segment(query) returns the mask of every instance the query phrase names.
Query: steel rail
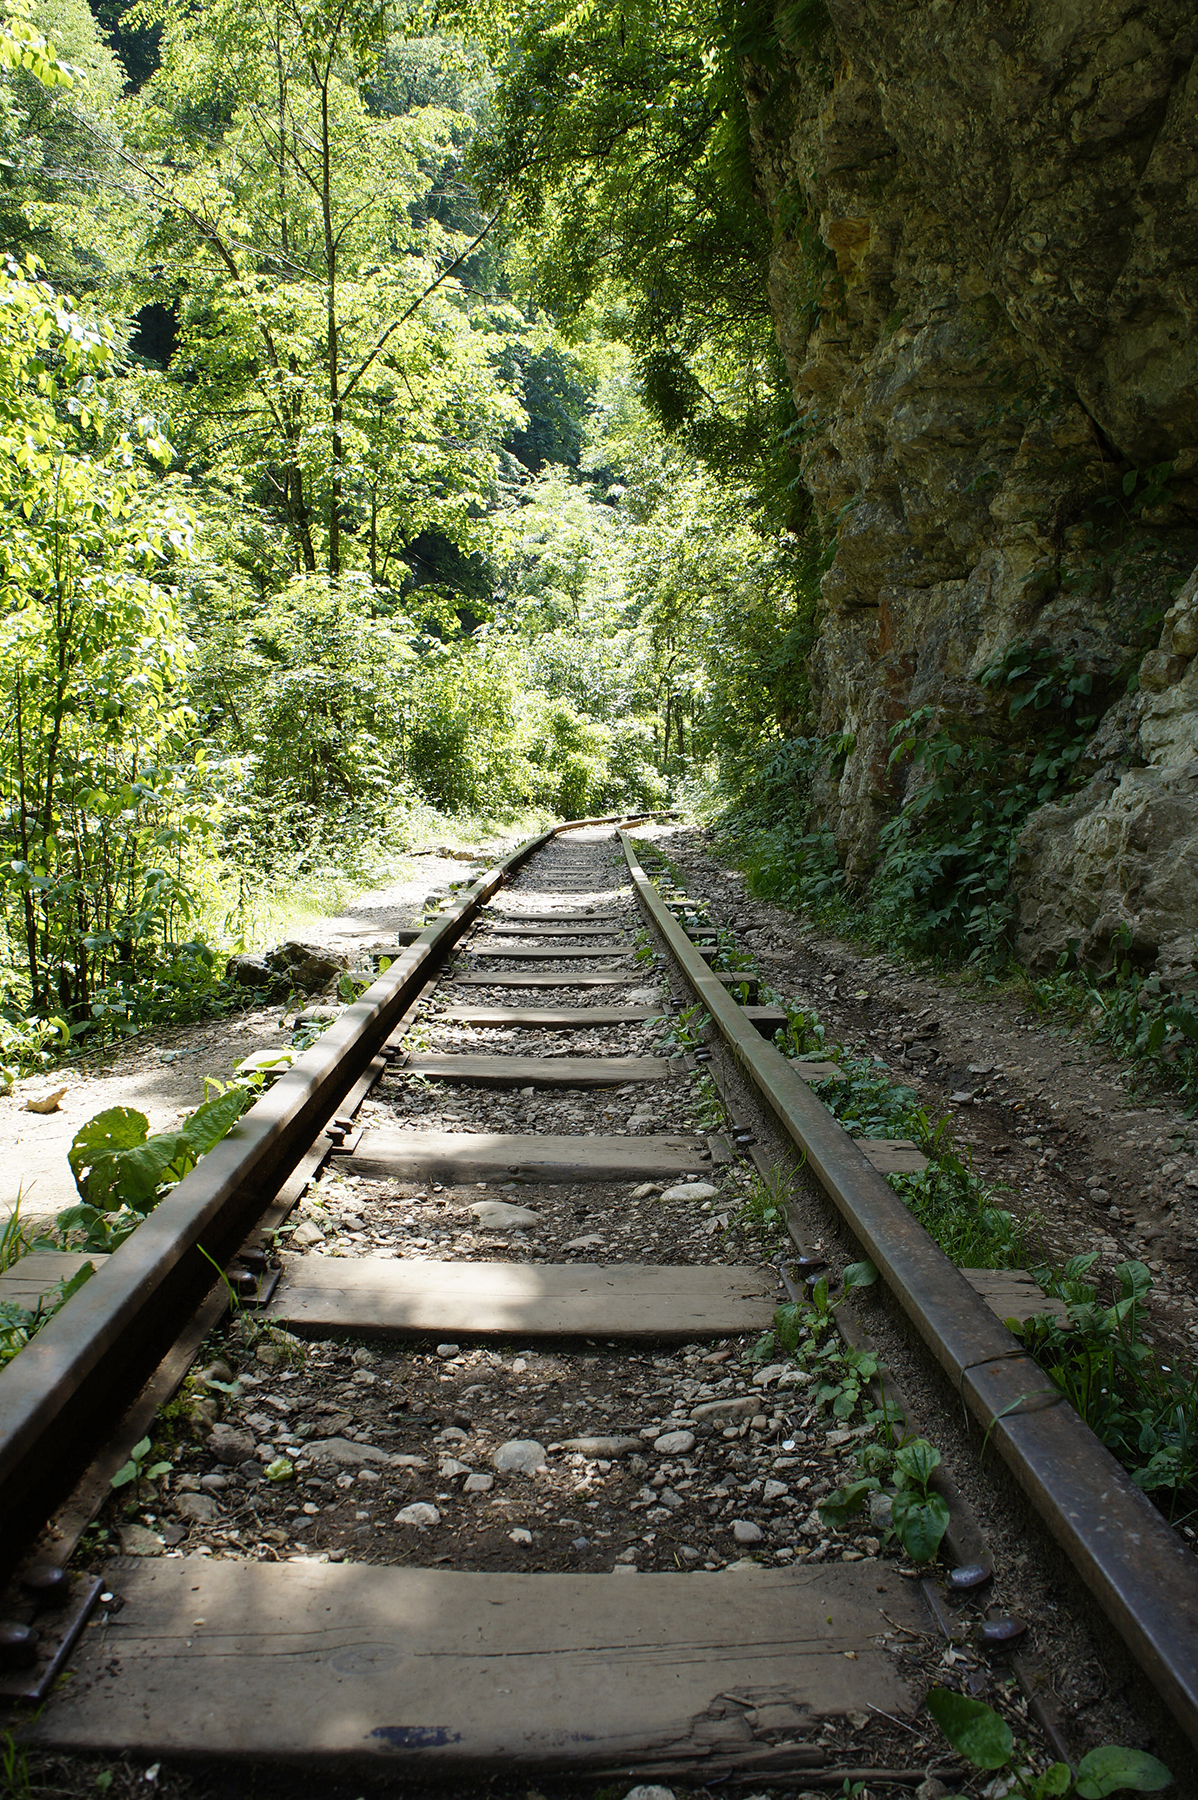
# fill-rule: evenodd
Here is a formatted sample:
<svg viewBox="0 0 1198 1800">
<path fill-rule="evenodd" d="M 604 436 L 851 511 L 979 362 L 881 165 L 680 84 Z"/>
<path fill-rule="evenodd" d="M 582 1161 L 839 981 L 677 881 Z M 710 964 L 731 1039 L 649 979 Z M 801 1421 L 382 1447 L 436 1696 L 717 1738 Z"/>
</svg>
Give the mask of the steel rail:
<svg viewBox="0 0 1198 1800">
<path fill-rule="evenodd" d="M 620 832 L 631 877 L 644 908 L 747 1079 L 800 1153 L 909 1320 L 984 1432 L 983 1451 L 991 1444 L 1180 1728 L 1198 1747 L 1198 1564 L 1191 1552 L 926 1232 L 778 1049 L 762 1039 L 694 948 L 641 866 L 629 836 Z"/>
<path fill-rule="evenodd" d="M 561 832 L 593 825 L 632 822 L 627 815 L 561 823 L 520 844 L 461 893 L 250 1109 L 229 1135 L 211 1150 L 0 1374 L 0 1579 L 16 1565 L 22 1551 L 89 1463 L 123 1409 L 152 1373 L 213 1285 L 213 1262 L 222 1269 L 428 981 L 506 878 Z"/>
</svg>

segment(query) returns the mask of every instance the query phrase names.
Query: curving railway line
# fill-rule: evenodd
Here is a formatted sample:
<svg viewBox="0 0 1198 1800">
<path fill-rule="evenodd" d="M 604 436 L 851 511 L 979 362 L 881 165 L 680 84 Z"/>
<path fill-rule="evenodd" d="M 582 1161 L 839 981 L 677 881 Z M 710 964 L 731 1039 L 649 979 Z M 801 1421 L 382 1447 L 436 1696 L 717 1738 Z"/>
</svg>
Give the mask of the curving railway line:
<svg viewBox="0 0 1198 1800">
<path fill-rule="evenodd" d="M 944 1258 L 892 1191 L 885 1172 L 918 1164 L 914 1146 L 849 1138 L 812 1091 L 828 1070 L 788 1059 L 770 1040 L 782 1018 L 721 958 L 718 934 L 673 884 L 647 871 L 627 830 L 588 820 L 533 839 L 449 901 L 0 1375 L 0 1687 L 19 1737 L 62 1752 L 375 1764 L 435 1782 L 489 1770 L 546 1769 L 586 1777 L 897 1787 L 970 1778 L 921 1708 L 929 1685 L 1018 1706 L 1038 1753 L 1076 1758 L 1054 1680 L 1053 1610 L 1076 1614 L 1184 1784 L 1198 1741 L 1198 1571 L 1192 1554 L 1053 1390 L 1002 1322 L 1003 1305 Z M 941 1418 L 964 1462 L 931 1477 L 951 1519 L 937 1559 L 916 1566 L 888 1534 L 885 1496 L 835 1526 L 818 1511 L 877 1427 L 878 1410 L 937 1441 Z M 883 1366 L 844 1407 L 821 1406 L 803 1355 L 747 1355 L 788 1301 L 835 1319 L 850 1347 L 900 1339 L 928 1370 L 914 1409 Z M 979 1481 L 994 1486 L 1034 1547 L 1054 1595 L 1041 1622 L 1012 1616 L 1007 1558 L 968 1503 Z M 178 1392 L 170 1470 L 112 1500 L 111 1479 Z M 785 1210 L 793 1253 L 766 1261 L 735 1233 L 737 1211 L 765 1194 Z M 827 1311 L 820 1276 L 836 1291 L 850 1256 L 873 1262 L 878 1286 Z"/>
</svg>

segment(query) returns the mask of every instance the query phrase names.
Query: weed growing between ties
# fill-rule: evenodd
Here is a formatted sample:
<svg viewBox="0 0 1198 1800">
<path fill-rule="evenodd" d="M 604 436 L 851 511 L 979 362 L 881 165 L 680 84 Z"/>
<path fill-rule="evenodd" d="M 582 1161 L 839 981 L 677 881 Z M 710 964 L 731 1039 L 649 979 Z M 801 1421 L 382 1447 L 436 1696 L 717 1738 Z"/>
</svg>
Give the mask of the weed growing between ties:
<svg viewBox="0 0 1198 1800">
<path fill-rule="evenodd" d="M 982 1702 L 948 1688 L 932 1688 L 927 1695 L 927 1708 L 953 1749 L 980 1771 L 1001 1771 L 1002 1790 L 1020 1800 L 1100 1800 L 1123 1791 L 1156 1792 L 1173 1784 L 1172 1772 L 1148 1753 L 1132 1748 L 1104 1745 L 1087 1753 L 1074 1769 L 1059 1761 L 1037 1769 L 1037 1757 L 1028 1744 L 1017 1742 L 1002 1716 Z"/>
<path fill-rule="evenodd" d="M 878 1271 L 867 1260 L 845 1268 L 841 1293 L 833 1300 L 826 1277 L 817 1281 L 809 1298 L 777 1308 L 772 1329 L 764 1333 L 749 1355 L 749 1362 L 765 1362 L 780 1354 L 792 1367 L 781 1372 L 782 1382 L 803 1388 L 810 1405 L 808 1420 L 825 1411 L 856 1440 L 854 1454 L 862 1474 L 827 1496 L 817 1507 L 821 1523 L 837 1532 L 867 1507 L 883 1538 L 893 1535 L 913 1562 L 924 1563 L 934 1557 L 950 1521 L 947 1504 L 931 1485 L 941 1458 L 933 1444 L 903 1432 L 904 1420 L 886 1403 L 875 1405 L 872 1385 L 880 1372 L 877 1356 L 843 1342 L 836 1321 L 836 1308 L 852 1291 L 874 1284 Z"/>
<path fill-rule="evenodd" d="M 848 1057 L 842 1046 L 828 1043 L 824 1027 L 814 1012 L 799 1010 L 779 999 L 787 1012 L 787 1027 L 778 1034 L 778 1047 L 792 1059 L 815 1055 L 838 1064 L 844 1079 L 831 1079 L 815 1086 L 820 1099 L 852 1136 L 862 1138 L 908 1138 L 915 1142 L 929 1161 L 921 1173 L 889 1174 L 887 1181 L 945 1253 L 957 1266 L 999 1268 L 1027 1266 L 1033 1225 L 1000 1206 L 956 1148 L 949 1118 L 933 1122 L 912 1089 L 893 1085 L 879 1065 L 869 1059 Z"/>
</svg>

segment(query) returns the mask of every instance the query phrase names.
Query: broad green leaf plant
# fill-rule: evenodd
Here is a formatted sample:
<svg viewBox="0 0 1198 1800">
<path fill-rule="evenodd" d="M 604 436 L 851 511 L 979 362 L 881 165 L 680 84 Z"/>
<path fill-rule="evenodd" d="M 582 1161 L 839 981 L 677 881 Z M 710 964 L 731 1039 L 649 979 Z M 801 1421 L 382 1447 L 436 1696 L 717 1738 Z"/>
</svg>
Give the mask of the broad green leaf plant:
<svg viewBox="0 0 1198 1800">
<path fill-rule="evenodd" d="M 1170 1771 L 1152 1755 L 1136 1749 L 1102 1745 L 1083 1756 L 1074 1770 L 1059 1760 L 1036 1774 L 1024 1746 L 1018 1743 L 1001 1715 L 981 1702 L 953 1690 L 933 1688 L 927 1695 L 927 1708 L 954 1750 L 981 1771 L 1004 1771 L 1011 1783 L 1006 1791 L 1021 1800 L 1073 1800 L 1107 1800 L 1107 1796 L 1128 1792 L 1158 1792 L 1173 1785 Z"/>
</svg>

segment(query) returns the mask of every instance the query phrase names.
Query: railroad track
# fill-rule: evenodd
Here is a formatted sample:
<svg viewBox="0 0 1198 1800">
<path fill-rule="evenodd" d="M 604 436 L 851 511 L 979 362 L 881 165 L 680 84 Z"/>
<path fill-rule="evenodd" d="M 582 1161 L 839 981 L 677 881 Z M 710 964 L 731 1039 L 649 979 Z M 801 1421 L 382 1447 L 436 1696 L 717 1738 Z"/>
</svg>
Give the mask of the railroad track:
<svg viewBox="0 0 1198 1800">
<path fill-rule="evenodd" d="M 916 1785 L 952 1756 L 919 1712 L 949 1642 L 974 1694 L 998 1692 L 1021 1627 L 1002 1612 L 1003 1572 L 951 1479 L 937 1476 L 952 1517 L 934 1579 L 883 1544 L 879 1511 L 832 1532 L 812 1504 L 852 1473 L 860 1414 L 823 1415 L 801 1364 L 741 1360 L 820 1260 L 792 1214 L 793 1258 L 726 1260 L 726 1227 L 758 1179 L 780 1194 L 800 1164 L 880 1273 L 887 1305 L 907 1323 L 1143 1678 L 1180 1739 L 1198 1744 L 1198 1580 L 1192 1556 L 1025 1356 L 989 1299 L 938 1252 L 884 1180 L 914 1147 L 853 1142 L 811 1092 L 826 1067 L 791 1063 L 768 1041 L 779 1020 L 739 974 L 719 971 L 715 936 L 681 894 L 649 878 L 627 833 L 587 821 L 529 842 L 448 904 L 0 1375 L 0 1491 L 9 1587 L 0 1606 L 0 1691 L 41 1707 L 25 1735 L 52 1748 L 172 1756 L 224 1755 L 380 1759 L 434 1776 L 508 1764 L 596 1773 Z M 114 1514 L 109 1485 L 226 1312 L 230 1282 L 242 1308 L 203 1377 L 190 1377 L 173 1469 Z M 1013 1665 L 1041 1725 L 1067 1754 L 1033 1658 Z M 114 1555 L 70 1556 L 102 1505 Z M 864 1329 L 848 1302 L 838 1312 L 850 1338 Z"/>
</svg>

